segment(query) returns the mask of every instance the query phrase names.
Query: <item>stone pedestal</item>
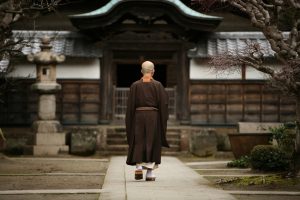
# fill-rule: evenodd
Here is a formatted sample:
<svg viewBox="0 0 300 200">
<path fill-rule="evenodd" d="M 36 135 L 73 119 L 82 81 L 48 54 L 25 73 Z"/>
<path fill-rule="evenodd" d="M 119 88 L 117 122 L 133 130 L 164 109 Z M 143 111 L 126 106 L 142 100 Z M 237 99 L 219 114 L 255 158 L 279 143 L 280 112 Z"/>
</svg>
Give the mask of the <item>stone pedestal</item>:
<svg viewBox="0 0 300 200">
<path fill-rule="evenodd" d="M 62 153 L 68 153 L 69 151 L 69 145 L 68 147 L 65 143 L 66 139 L 66 134 L 62 132 L 58 133 L 36 133 L 35 138 L 35 142 L 34 140 L 35 145 L 33 147 L 33 155 L 56 155 Z"/>
<path fill-rule="evenodd" d="M 35 133 L 33 144 L 33 148 L 31 152 L 34 155 L 56 155 L 60 153 L 68 153 L 69 151 L 69 146 L 66 145 L 66 135 L 62 130 L 61 124 L 57 121 L 53 120 L 42 120 L 38 121 L 35 121 L 32 126 L 32 128 Z"/>
<path fill-rule="evenodd" d="M 38 121 L 33 122 L 32 129 L 35 134 L 29 151 L 34 155 L 42 156 L 45 155 L 56 155 L 60 153 L 68 153 L 69 148 L 66 144 L 66 134 L 62 130 L 61 124 L 56 120 L 56 99 L 55 94 L 61 89 L 61 85 L 56 82 L 56 64 L 64 61 L 65 57 L 63 56 L 59 56 L 50 51 L 51 47 L 49 38 L 46 37 L 42 39 L 41 52 L 34 54 L 28 55 L 28 60 L 36 64 L 37 78 L 37 82 L 31 86 L 31 89 L 35 91 L 39 94 L 38 111 Z"/>
</svg>

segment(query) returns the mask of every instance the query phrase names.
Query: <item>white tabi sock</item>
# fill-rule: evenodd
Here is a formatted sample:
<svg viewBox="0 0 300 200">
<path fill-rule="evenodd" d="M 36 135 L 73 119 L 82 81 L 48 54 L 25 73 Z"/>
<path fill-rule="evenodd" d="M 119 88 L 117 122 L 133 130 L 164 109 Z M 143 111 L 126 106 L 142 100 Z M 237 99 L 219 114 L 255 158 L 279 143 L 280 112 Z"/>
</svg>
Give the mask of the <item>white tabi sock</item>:
<svg viewBox="0 0 300 200">
<path fill-rule="evenodd" d="M 146 177 L 155 177 L 154 172 L 153 174 L 153 170 L 148 169 L 146 175 Z"/>
<path fill-rule="evenodd" d="M 143 169 L 141 164 L 136 164 L 136 170 L 142 170 Z"/>
</svg>

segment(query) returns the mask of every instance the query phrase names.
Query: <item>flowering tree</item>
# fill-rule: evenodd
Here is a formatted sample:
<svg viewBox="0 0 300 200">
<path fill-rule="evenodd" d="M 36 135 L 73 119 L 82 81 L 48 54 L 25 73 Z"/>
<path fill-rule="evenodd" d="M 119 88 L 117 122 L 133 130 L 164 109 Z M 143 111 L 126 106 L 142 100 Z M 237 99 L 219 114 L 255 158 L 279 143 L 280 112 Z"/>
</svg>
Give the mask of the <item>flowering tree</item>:
<svg viewBox="0 0 300 200">
<path fill-rule="evenodd" d="M 299 126 L 300 118 L 300 0 L 227 0 L 226 2 L 248 15 L 253 25 L 261 30 L 269 42 L 272 49 L 275 53 L 275 57 L 282 63 L 282 69 L 276 69 L 264 64 L 265 53 L 263 48 L 257 43 L 248 43 L 243 53 L 239 55 L 233 55 L 229 53 L 225 55 L 220 55 L 213 58 L 211 62 L 213 65 L 219 69 L 232 69 L 244 64 L 268 75 L 273 85 L 282 91 L 296 98 L 297 106 L 296 104 L 297 121 Z M 193 3 L 197 2 L 211 6 L 212 6 L 211 1 L 203 0 L 192 0 Z M 300 137 L 298 132 L 296 142 L 296 148 L 298 153 L 300 153 Z M 288 23 L 283 28 L 282 23 L 283 18 Z M 224 0 L 214 1 L 215 2 L 224 2 Z M 208 4 L 205 2 L 211 2 Z M 283 32 L 282 29 L 286 29 Z"/>
<path fill-rule="evenodd" d="M 20 53 L 20 48 L 15 48 L 25 45 L 21 39 L 12 38 L 12 25 L 21 19 L 25 18 L 31 20 L 33 20 L 39 16 L 44 13 L 48 13 L 56 10 L 58 6 L 69 4 L 78 0 L 1 0 L 0 3 L 0 61 L 7 58 Z"/>
<path fill-rule="evenodd" d="M 60 6 L 76 2 L 81 0 L 0 0 L 0 82 L 0 103 L 2 102 L 4 93 L 12 87 L 14 87 L 15 83 L 12 79 L 8 79 L 7 76 L 12 70 L 12 65 L 10 65 L 10 58 L 14 56 L 22 53 L 21 50 L 24 46 L 24 45 L 28 45 L 28 41 L 23 40 L 22 36 L 13 37 L 12 26 L 13 24 L 22 19 L 28 19 L 32 21 L 42 14 L 51 12 L 56 10 L 58 6 Z"/>
</svg>

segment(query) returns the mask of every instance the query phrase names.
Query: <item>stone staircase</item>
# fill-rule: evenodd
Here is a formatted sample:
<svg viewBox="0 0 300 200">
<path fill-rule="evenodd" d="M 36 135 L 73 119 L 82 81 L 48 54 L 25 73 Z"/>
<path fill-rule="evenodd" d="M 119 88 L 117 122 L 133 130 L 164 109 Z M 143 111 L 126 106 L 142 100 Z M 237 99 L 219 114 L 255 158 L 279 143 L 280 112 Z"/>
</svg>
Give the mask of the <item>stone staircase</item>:
<svg viewBox="0 0 300 200">
<path fill-rule="evenodd" d="M 126 155 L 127 153 L 128 147 L 127 143 L 126 136 L 125 128 L 115 128 L 113 129 L 108 129 L 107 131 L 106 142 L 107 140 L 106 146 L 107 144 L 105 153 L 109 155 Z M 170 147 L 171 148 L 163 148 L 162 150 L 162 154 L 165 155 L 175 155 L 179 154 L 180 150 L 180 130 L 172 129 L 168 129 L 167 134 L 167 139 L 169 143 Z"/>
</svg>

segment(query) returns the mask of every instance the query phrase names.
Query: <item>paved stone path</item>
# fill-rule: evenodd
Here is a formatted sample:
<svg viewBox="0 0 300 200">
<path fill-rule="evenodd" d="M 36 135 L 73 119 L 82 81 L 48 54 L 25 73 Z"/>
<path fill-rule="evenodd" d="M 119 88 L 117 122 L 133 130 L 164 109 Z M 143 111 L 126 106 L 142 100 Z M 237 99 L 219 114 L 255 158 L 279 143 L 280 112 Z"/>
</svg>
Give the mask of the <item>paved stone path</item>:
<svg viewBox="0 0 300 200">
<path fill-rule="evenodd" d="M 156 171 L 157 180 L 153 182 L 147 182 L 143 180 L 139 181 L 134 180 L 134 171 L 135 167 L 125 165 L 125 157 L 119 157 L 112 157 L 111 160 L 100 196 L 99 200 L 169 200 L 167 199 L 176 200 L 234 200 L 234 197 L 226 192 L 212 187 L 209 182 L 193 170 L 174 157 L 162 157 L 162 164 Z"/>
</svg>

